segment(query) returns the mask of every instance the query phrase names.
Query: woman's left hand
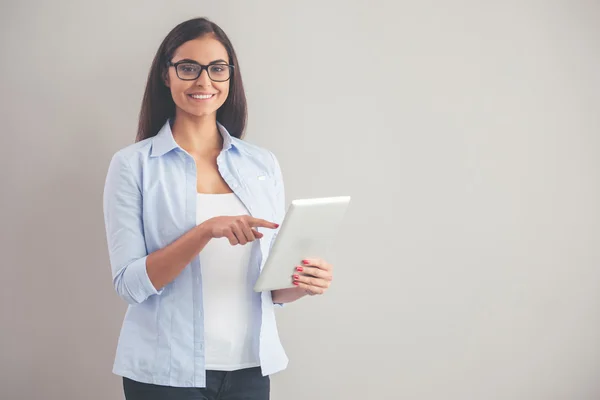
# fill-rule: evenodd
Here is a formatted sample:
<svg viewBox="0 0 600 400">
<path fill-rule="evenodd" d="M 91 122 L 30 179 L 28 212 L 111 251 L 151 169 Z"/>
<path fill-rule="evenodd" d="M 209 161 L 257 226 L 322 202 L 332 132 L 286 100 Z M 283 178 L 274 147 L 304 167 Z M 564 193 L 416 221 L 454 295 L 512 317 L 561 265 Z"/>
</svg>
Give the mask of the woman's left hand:
<svg viewBox="0 0 600 400">
<path fill-rule="evenodd" d="M 307 295 L 319 295 L 324 294 L 331 284 L 333 277 L 333 266 L 322 259 L 318 258 L 306 259 L 302 261 L 302 265 L 296 267 L 296 271 L 293 277 L 293 282 L 298 288 L 303 290 Z"/>
</svg>

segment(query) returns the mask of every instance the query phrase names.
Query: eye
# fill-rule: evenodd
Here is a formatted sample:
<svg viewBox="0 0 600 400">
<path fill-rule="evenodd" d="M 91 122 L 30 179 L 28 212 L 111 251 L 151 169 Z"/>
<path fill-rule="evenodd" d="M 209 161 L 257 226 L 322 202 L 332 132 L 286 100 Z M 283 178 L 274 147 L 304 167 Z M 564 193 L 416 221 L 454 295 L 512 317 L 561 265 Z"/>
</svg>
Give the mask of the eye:
<svg viewBox="0 0 600 400">
<path fill-rule="evenodd" d="M 180 71 L 185 72 L 192 72 L 197 71 L 198 67 L 196 65 L 192 64 L 181 64 L 179 67 Z"/>
<path fill-rule="evenodd" d="M 225 65 L 212 65 L 211 68 L 211 72 L 219 73 L 223 73 L 225 71 L 226 67 Z"/>
<path fill-rule="evenodd" d="M 200 67 L 196 64 L 192 63 L 183 63 L 178 65 L 177 69 L 179 74 L 182 76 L 193 78 L 198 72 Z"/>
</svg>

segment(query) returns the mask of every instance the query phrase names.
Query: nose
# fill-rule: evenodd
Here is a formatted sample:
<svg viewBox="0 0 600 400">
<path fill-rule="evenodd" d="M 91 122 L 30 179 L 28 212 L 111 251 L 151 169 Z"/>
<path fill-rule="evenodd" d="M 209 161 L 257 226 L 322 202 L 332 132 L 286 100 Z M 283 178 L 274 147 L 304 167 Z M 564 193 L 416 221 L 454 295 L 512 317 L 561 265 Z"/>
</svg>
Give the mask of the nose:
<svg viewBox="0 0 600 400">
<path fill-rule="evenodd" d="M 197 80 L 196 83 L 201 86 L 211 86 L 211 81 L 208 75 L 208 71 L 205 69 L 203 69 L 200 74 L 200 75 Z"/>
</svg>

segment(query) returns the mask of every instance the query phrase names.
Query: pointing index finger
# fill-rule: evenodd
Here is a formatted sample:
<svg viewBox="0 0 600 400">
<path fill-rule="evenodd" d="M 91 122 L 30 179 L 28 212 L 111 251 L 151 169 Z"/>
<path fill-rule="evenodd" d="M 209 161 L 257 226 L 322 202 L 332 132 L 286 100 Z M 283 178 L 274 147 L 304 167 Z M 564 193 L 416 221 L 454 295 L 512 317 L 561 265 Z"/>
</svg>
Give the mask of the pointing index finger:
<svg viewBox="0 0 600 400">
<path fill-rule="evenodd" d="M 263 219 L 255 218 L 251 218 L 249 221 L 250 226 L 255 227 L 262 227 L 266 228 L 275 229 L 279 227 L 279 224 L 267 221 Z"/>
</svg>

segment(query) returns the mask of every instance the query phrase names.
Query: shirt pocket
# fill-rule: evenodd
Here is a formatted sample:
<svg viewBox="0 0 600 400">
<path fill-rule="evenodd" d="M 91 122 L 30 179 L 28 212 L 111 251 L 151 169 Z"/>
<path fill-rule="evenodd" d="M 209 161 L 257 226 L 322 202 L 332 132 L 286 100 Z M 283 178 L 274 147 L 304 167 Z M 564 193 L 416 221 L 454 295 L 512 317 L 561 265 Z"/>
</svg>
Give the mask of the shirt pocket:
<svg viewBox="0 0 600 400">
<path fill-rule="evenodd" d="M 253 211 L 252 215 L 257 218 L 260 218 L 272 221 L 276 216 L 277 190 L 278 192 L 277 183 L 275 177 L 265 172 L 248 172 L 242 176 L 245 186 L 250 194 L 253 207 Z"/>
<path fill-rule="evenodd" d="M 277 188 L 277 183 L 275 178 L 273 175 L 266 173 L 256 173 L 254 178 L 256 186 L 261 188 L 261 190 L 266 191 L 270 196 Z M 250 176 L 249 179 L 253 179 Z"/>
</svg>

